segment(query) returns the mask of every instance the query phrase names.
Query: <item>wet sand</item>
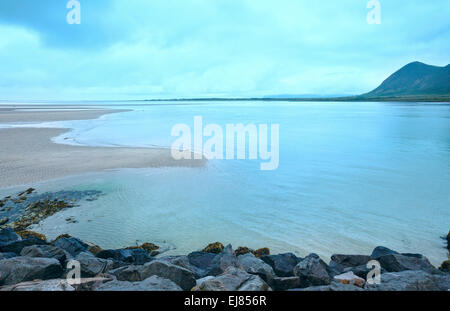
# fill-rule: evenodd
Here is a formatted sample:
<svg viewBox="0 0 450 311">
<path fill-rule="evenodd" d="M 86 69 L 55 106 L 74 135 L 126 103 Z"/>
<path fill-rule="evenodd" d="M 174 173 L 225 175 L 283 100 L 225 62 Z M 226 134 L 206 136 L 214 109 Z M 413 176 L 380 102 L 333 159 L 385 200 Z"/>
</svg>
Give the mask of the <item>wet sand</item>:
<svg viewBox="0 0 450 311">
<path fill-rule="evenodd" d="M 169 149 L 135 148 L 100 147 L 76 146 L 52 143 L 51 138 L 60 135 L 70 129 L 40 128 L 13 128 L 9 129 L 0 129 L 0 187 L 5 187 L 28 184 L 72 175 L 109 169 L 128 168 L 161 167 L 196 167 L 205 165 L 205 160 L 173 160 Z M 22 111 L 8 109 L 8 107 L 1 107 L 0 112 L 0 123 L 38 122 L 51 121 L 93 119 L 108 113 L 120 112 L 121 110 L 86 109 L 80 110 L 57 110 L 51 109 L 44 111 L 26 108 Z"/>
</svg>

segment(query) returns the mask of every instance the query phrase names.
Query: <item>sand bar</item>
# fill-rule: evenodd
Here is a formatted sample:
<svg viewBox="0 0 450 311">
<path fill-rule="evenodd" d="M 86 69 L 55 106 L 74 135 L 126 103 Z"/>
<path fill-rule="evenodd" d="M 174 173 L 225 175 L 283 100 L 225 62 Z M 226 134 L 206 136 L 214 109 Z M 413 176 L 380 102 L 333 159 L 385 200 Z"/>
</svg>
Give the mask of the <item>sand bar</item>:
<svg viewBox="0 0 450 311">
<path fill-rule="evenodd" d="M 6 187 L 27 184 L 89 172 L 100 171 L 108 169 L 158 167 L 196 167 L 205 165 L 205 160 L 173 160 L 169 149 L 137 148 L 102 147 L 76 146 L 52 143 L 51 138 L 60 135 L 70 129 L 40 128 L 12 128 L 10 129 L 0 129 L 0 187 Z M 0 110 L 0 123 L 37 122 L 71 120 L 93 119 L 105 114 L 119 111 L 121 110 L 103 110 L 97 109 L 75 110 L 63 110 L 33 111 L 33 109 L 20 110 Z"/>
</svg>

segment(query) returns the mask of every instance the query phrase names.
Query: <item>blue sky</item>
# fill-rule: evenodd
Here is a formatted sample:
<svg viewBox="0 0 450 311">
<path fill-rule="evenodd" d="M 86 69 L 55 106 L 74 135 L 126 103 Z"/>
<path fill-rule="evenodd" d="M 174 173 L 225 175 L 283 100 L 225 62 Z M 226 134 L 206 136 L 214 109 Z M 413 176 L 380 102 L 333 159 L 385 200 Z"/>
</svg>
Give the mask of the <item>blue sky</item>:
<svg viewBox="0 0 450 311">
<path fill-rule="evenodd" d="M 1 0 L 0 5 L 0 99 L 15 100 L 143 99 L 148 98 L 228 96 L 238 97 L 280 94 L 359 94 L 373 89 L 390 74 L 413 60 L 441 66 L 450 64 L 450 0 L 380 0 L 382 17 L 381 25 L 370 25 L 366 22 L 367 0 L 332 0 L 312 1 L 288 0 L 81 0 L 81 25 L 69 25 L 66 21 L 66 0 Z"/>
</svg>

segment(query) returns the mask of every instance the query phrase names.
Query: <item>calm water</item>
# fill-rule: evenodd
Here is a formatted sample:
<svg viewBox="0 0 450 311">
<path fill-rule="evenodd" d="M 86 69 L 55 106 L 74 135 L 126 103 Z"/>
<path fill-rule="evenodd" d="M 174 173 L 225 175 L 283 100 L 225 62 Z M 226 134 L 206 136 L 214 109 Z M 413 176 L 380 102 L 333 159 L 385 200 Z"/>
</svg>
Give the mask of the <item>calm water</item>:
<svg viewBox="0 0 450 311">
<path fill-rule="evenodd" d="M 104 190 L 105 195 L 95 202 L 85 202 L 80 207 L 60 213 L 44 221 L 38 229 L 52 236 L 67 232 L 99 244 L 105 248 L 122 247 L 140 241 L 165 242 L 173 247 L 172 254 L 190 252 L 214 241 L 257 248 L 267 246 L 274 252 L 293 251 L 302 257 L 313 251 L 326 258 L 336 252 L 369 254 L 376 245 L 383 245 L 404 252 L 418 252 L 426 254 L 435 265 L 447 258 L 442 237 L 450 228 L 450 105 L 446 104 L 244 102 L 194 103 L 169 103 L 162 105 L 132 106 L 133 111 L 104 116 L 97 120 L 52 123 L 51 126 L 72 126 L 75 130 L 54 140 L 87 145 L 116 146 L 169 146 L 174 139 L 170 135 L 172 126 L 178 123 L 193 124 L 193 116 L 203 116 L 203 123 L 214 123 L 224 126 L 228 123 L 280 123 L 280 163 L 277 171 L 259 171 L 259 161 L 212 160 L 203 168 L 128 169 L 89 174 L 42 183 L 39 190 L 80 189 Z M 74 216 L 80 222 L 66 225 L 64 218 Z"/>
</svg>

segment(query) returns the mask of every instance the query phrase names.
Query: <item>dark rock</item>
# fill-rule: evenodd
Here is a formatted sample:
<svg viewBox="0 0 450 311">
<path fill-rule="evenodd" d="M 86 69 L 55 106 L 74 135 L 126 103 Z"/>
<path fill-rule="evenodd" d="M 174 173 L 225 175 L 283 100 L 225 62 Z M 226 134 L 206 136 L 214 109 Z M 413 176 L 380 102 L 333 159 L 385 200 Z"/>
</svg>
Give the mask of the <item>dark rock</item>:
<svg viewBox="0 0 450 311">
<path fill-rule="evenodd" d="M 50 244 L 52 244 L 52 245 L 60 248 L 66 251 L 73 256 L 77 256 L 79 253 L 84 252 L 89 248 L 88 244 L 87 244 L 80 240 L 76 238 L 67 236 L 63 236 L 63 237 L 58 238 Z"/>
<path fill-rule="evenodd" d="M 370 291 L 448 291 L 450 288 L 450 275 L 446 274 L 430 274 L 424 271 L 404 271 L 400 272 L 386 273 L 381 275 L 381 280 L 380 284 L 366 284 L 365 288 Z"/>
<path fill-rule="evenodd" d="M 177 285 L 173 282 L 167 279 L 162 278 L 155 275 L 144 280 L 140 282 L 114 281 L 108 282 L 94 288 L 92 290 L 99 291 L 181 291 L 182 289 Z"/>
<path fill-rule="evenodd" d="M 168 279 L 170 280 L 179 286 L 184 290 L 191 290 L 196 284 L 196 280 L 193 272 L 186 269 L 182 267 L 178 266 L 162 261 L 156 260 L 145 264 L 140 272 L 142 280 L 151 276 L 156 275 L 162 278 Z"/>
<path fill-rule="evenodd" d="M 120 267 L 116 269 L 108 271 L 108 273 L 113 275 L 120 281 L 124 281 L 135 282 L 142 281 L 141 274 L 142 266 L 128 265 L 130 266 L 126 266 Z"/>
<path fill-rule="evenodd" d="M 271 285 L 272 288 L 277 291 L 283 291 L 291 289 L 293 289 L 301 287 L 301 282 L 299 277 L 293 276 L 295 277 L 275 277 L 272 282 Z"/>
<path fill-rule="evenodd" d="M 235 256 L 238 256 L 250 253 L 253 251 L 247 247 L 238 247 L 235 251 Z"/>
<path fill-rule="evenodd" d="M 282 277 L 286 277 L 295 276 L 293 271 L 295 266 L 299 263 L 299 259 L 292 253 L 285 253 L 283 254 L 263 256 L 262 255 L 261 259 L 272 267 L 276 275 Z"/>
<path fill-rule="evenodd" d="M 25 257 L 46 258 L 54 258 L 56 259 L 63 265 L 67 258 L 66 253 L 66 252 L 59 248 L 55 246 L 49 245 L 32 245 L 34 246 L 29 246 L 22 249 L 20 255 Z"/>
<path fill-rule="evenodd" d="M 12 252 L 18 254 L 20 254 L 22 250 L 26 247 L 36 245 L 47 245 L 49 244 L 45 241 L 38 238 L 32 237 L 29 238 L 13 242 L 6 245 L 0 246 L 0 251 L 3 252 Z"/>
<path fill-rule="evenodd" d="M 373 259 L 377 259 L 376 260 L 383 256 L 388 255 L 395 254 L 399 254 L 399 253 L 390 249 L 386 247 L 381 246 L 377 246 L 373 251 L 370 257 Z"/>
<path fill-rule="evenodd" d="M 205 280 L 197 285 L 193 290 L 196 291 L 266 291 L 271 289 L 259 276 L 250 274 L 240 269 L 231 267 L 222 274 L 216 277 L 212 278 L 205 278 Z"/>
<path fill-rule="evenodd" d="M 231 247 L 231 245 L 228 245 L 221 253 L 216 255 L 211 262 L 208 268 L 207 276 L 208 275 L 216 276 L 225 272 L 228 268 L 232 267 L 237 268 L 242 268 Z"/>
<path fill-rule="evenodd" d="M 345 268 L 350 267 L 354 267 L 358 266 L 365 265 L 372 259 L 370 256 L 360 255 L 349 255 L 335 254 L 331 256 L 331 260 L 341 265 Z"/>
<path fill-rule="evenodd" d="M 443 262 L 439 268 L 439 270 L 443 271 L 444 272 L 450 273 L 450 260 L 447 260 Z M 1 257 L 1 253 L 0 255 Z"/>
<path fill-rule="evenodd" d="M 15 257 L 15 258 L 0 260 L 0 286 L 5 285 L 11 285 L 27 281 L 30 281 L 38 279 L 42 280 L 55 279 L 60 277 L 63 271 L 62 267 L 57 259 L 49 258 L 42 258 L 20 257 Z"/>
<path fill-rule="evenodd" d="M 255 256 L 255 257 L 260 258 L 263 256 L 267 256 L 270 255 L 270 249 L 268 248 L 261 248 L 259 249 L 258 249 L 252 252 Z"/>
<path fill-rule="evenodd" d="M 202 277 L 206 276 L 208 272 L 208 268 L 209 268 L 213 259 L 215 258 L 216 254 L 201 252 L 193 252 L 187 255 L 187 257 L 190 265 L 195 269 L 195 273 L 200 277 Z"/>
<path fill-rule="evenodd" d="M 0 246 L 1 246 L 12 243 L 13 242 L 21 240 L 21 237 L 17 234 L 15 233 L 13 229 L 7 228 L 8 229 L 4 229 L 0 230 Z"/>
<path fill-rule="evenodd" d="M 111 269 L 113 265 L 113 261 L 95 257 L 94 255 L 88 252 L 83 252 L 78 254 L 75 258 L 80 264 L 81 272 L 81 277 L 94 277 L 98 275 L 106 272 Z"/>
<path fill-rule="evenodd" d="M 5 259 L 13 258 L 19 256 L 15 253 L 0 253 L 0 260 Z"/>
<path fill-rule="evenodd" d="M 246 272 L 250 274 L 254 274 L 259 276 L 270 285 L 275 276 L 275 274 L 272 267 L 260 259 L 255 257 L 253 254 L 248 253 L 237 257 L 239 263 Z"/>
<path fill-rule="evenodd" d="M 224 249 L 224 248 L 223 244 L 219 242 L 214 242 L 216 243 L 212 243 L 205 247 L 202 251 L 208 253 L 212 253 L 216 254 L 221 253 Z"/>
<path fill-rule="evenodd" d="M 4 218 L 0 219 L 0 226 L 5 225 L 7 222 L 8 224 L 9 218 L 5 217 L 7 218 Z"/>
<path fill-rule="evenodd" d="M 169 263 L 175 265 L 182 267 L 194 273 L 196 279 L 202 277 L 200 272 L 203 272 L 198 270 L 195 266 L 191 265 L 187 256 L 167 256 L 165 257 L 159 257 L 158 260 L 160 261 L 164 261 Z"/>
<path fill-rule="evenodd" d="M 141 249 L 119 249 L 115 250 L 104 250 L 95 255 L 99 258 L 106 259 L 110 259 L 116 261 L 120 263 L 129 264 L 135 264 L 140 265 L 144 264 L 153 260 L 153 259 L 145 250 Z"/>
<path fill-rule="evenodd" d="M 379 261 L 382 268 L 389 272 L 398 272 L 408 270 L 421 270 L 430 273 L 434 273 L 438 271 L 435 267 L 431 265 L 427 258 L 421 255 L 419 256 L 404 255 L 398 254 L 391 254 L 389 255 L 385 255 L 378 258 L 378 262 Z"/>
<path fill-rule="evenodd" d="M 310 254 L 294 267 L 294 275 L 300 277 L 301 281 L 301 287 L 305 287 L 325 285 L 329 285 L 331 281 L 331 278 L 329 274 L 329 269 L 325 262 L 316 254 Z"/>
</svg>

